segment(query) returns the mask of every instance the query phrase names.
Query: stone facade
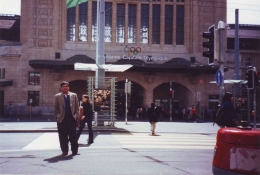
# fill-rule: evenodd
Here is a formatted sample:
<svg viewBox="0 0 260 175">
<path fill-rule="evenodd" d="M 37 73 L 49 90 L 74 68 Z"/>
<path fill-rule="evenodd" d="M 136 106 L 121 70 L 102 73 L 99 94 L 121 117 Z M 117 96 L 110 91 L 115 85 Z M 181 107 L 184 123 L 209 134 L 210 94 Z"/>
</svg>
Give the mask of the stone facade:
<svg viewBox="0 0 260 175">
<path fill-rule="evenodd" d="M 226 21 L 226 0 L 173 0 L 173 2 L 164 0 L 158 1 L 145 1 L 118 0 L 111 1 L 113 5 L 112 16 L 112 43 L 105 43 L 105 51 L 107 56 L 124 56 L 124 46 L 142 47 L 142 52 L 137 55 L 143 56 L 150 55 L 154 57 L 167 57 L 169 61 L 172 58 L 183 58 L 189 61 L 191 57 L 195 57 L 197 62 L 201 65 L 208 65 L 208 60 L 202 57 L 203 48 L 202 45 L 203 40 L 202 33 L 207 31 L 208 27 L 213 24 L 217 25 L 219 21 Z M 91 30 L 88 30 L 88 40 L 85 42 L 79 42 L 76 36 L 75 41 L 66 41 L 67 17 L 67 11 L 65 1 L 61 0 L 27 0 L 21 2 L 21 21 L 20 40 L 21 46 L 17 46 L 9 47 L 20 55 L 6 56 L 1 53 L 1 67 L 5 67 L 5 79 L 13 79 L 13 86 L 0 87 L 0 91 L 4 91 L 4 102 L 7 113 L 8 102 L 13 100 L 13 106 L 19 108 L 20 112 L 22 107 L 25 114 L 28 109 L 28 91 L 39 91 L 40 93 L 38 109 L 52 108 L 54 96 L 59 90 L 60 81 L 65 80 L 69 81 L 80 80 L 86 80 L 90 76 L 95 76 L 95 72 L 68 70 L 64 70 L 60 73 L 56 73 L 49 69 L 35 69 L 28 64 L 30 60 L 55 60 L 55 53 L 60 52 L 60 60 L 65 60 L 75 55 L 85 55 L 95 60 L 96 43 L 91 41 Z M 180 107 L 197 103 L 197 91 L 201 91 L 201 106 L 208 109 L 208 94 L 219 94 L 219 87 L 213 84 L 208 83 L 215 80 L 215 74 L 200 73 L 196 75 L 186 72 L 157 72 L 155 69 L 153 75 L 148 75 L 144 72 L 138 72 L 128 71 L 121 73 L 106 73 L 106 76 L 113 77 L 117 77 L 117 81 L 125 81 L 126 78 L 142 86 L 144 94 L 143 103 L 149 106 L 154 99 L 153 90 L 159 85 L 172 81 L 187 88 L 187 94 L 182 94 L 183 96 L 188 95 L 188 104 L 182 104 Z M 146 44 L 141 44 L 139 39 L 140 33 L 137 31 L 137 44 L 131 44 L 127 43 L 127 34 L 125 37 L 125 43 L 116 43 L 116 6 L 119 2 L 126 4 L 126 12 L 129 4 L 137 4 L 137 16 L 140 16 L 140 7 L 141 3 L 147 3 L 152 11 L 152 4 L 161 4 L 160 44 L 152 44 L 151 40 Z M 184 5 L 184 45 L 176 45 L 176 18 L 173 18 L 173 44 L 166 45 L 164 39 L 164 29 L 165 25 L 164 16 L 164 4 L 173 4 L 174 13 L 176 10 L 176 5 Z M 28 72 L 40 72 L 40 85 L 28 85 Z M 91 7 L 92 1 L 89 0 L 88 13 L 91 14 Z M 91 26 L 92 17 L 88 14 L 88 25 Z M 140 18 L 137 18 L 137 27 L 140 26 Z M 149 64 L 163 64 L 165 61 L 158 62 Z M 78 22 L 78 15 L 76 15 L 76 25 Z M 80 9 L 76 6 L 76 13 Z M 151 31 L 148 36 L 151 38 Z M 149 20 L 152 21 L 151 14 Z M 78 29 L 75 30 L 77 35 Z M 151 22 L 149 28 L 151 28 Z"/>
</svg>

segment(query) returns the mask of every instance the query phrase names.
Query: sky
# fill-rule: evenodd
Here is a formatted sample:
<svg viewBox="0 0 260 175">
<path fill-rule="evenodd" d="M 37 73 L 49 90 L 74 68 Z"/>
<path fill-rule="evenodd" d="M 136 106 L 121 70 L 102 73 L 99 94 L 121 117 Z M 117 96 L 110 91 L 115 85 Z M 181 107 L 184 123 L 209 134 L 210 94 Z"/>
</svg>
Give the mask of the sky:
<svg viewBox="0 0 260 175">
<path fill-rule="evenodd" d="M 239 23 L 242 24 L 255 24 L 260 25 L 260 0 L 227 0 L 227 23 L 232 24 L 236 23 L 235 22 L 235 9 L 239 9 Z M 0 0 L 0 14 L 13 14 L 20 15 L 20 10 L 21 0 Z"/>
</svg>

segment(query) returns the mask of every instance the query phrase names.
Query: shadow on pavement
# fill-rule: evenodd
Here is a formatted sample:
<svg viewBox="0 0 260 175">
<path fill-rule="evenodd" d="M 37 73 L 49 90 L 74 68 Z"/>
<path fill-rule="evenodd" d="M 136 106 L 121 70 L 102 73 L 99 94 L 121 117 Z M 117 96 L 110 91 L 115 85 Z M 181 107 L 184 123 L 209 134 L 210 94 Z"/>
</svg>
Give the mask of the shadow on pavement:
<svg viewBox="0 0 260 175">
<path fill-rule="evenodd" d="M 78 146 L 81 147 L 88 147 L 92 144 L 83 144 L 79 143 Z"/>
<path fill-rule="evenodd" d="M 44 161 L 48 161 L 50 163 L 56 163 L 60 161 L 64 161 L 73 159 L 73 155 L 71 154 L 72 155 L 64 156 L 60 155 L 50 158 L 44 159 Z"/>
</svg>

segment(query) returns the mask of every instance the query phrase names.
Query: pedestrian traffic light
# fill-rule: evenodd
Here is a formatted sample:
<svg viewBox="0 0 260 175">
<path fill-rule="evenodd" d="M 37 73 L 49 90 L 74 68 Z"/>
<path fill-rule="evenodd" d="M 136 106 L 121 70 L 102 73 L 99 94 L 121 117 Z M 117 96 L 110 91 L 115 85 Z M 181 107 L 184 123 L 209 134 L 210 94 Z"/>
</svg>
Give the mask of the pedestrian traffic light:
<svg viewBox="0 0 260 175">
<path fill-rule="evenodd" d="M 255 70 L 254 75 L 254 87 L 259 87 L 259 72 L 256 72 Z"/>
<path fill-rule="evenodd" d="M 208 40 L 207 42 L 203 42 L 203 47 L 208 49 L 206 50 L 208 51 L 203 51 L 203 56 L 208 58 L 209 62 L 209 64 L 214 62 L 214 55 L 215 43 L 214 45 L 215 41 L 215 28 L 214 23 L 213 25 L 209 27 L 207 32 L 203 32 L 203 38 L 207 39 Z"/>
<path fill-rule="evenodd" d="M 254 87 L 253 72 L 254 74 L 253 69 L 248 69 L 246 73 L 246 77 L 247 83 L 246 84 L 248 89 L 253 89 Z"/>
</svg>

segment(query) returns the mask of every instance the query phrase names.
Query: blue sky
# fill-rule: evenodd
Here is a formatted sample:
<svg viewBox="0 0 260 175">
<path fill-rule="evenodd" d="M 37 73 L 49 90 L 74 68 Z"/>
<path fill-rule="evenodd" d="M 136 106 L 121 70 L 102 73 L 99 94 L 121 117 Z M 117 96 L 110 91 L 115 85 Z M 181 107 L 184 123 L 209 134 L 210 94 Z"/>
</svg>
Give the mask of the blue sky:
<svg viewBox="0 0 260 175">
<path fill-rule="evenodd" d="M 229 24 L 235 23 L 235 9 L 239 9 L 239 23 L 242 24 L 256 24 L 260 25 L 260 0 L 227 0 L 227 23 L 231 23 Z M 20 6 L 21 0 L 0 0 L 0 13 L 5 14 L 15 14 L 20 15 Z"/>
</svg>

